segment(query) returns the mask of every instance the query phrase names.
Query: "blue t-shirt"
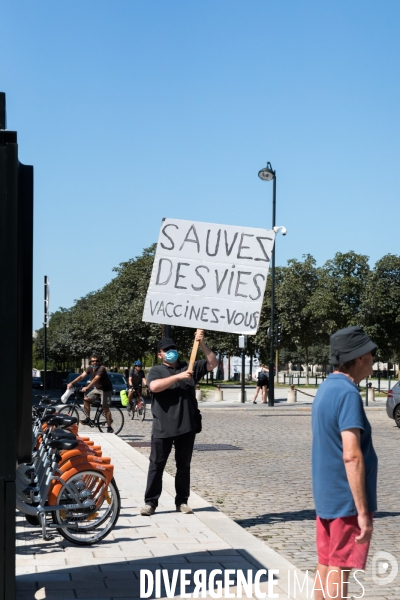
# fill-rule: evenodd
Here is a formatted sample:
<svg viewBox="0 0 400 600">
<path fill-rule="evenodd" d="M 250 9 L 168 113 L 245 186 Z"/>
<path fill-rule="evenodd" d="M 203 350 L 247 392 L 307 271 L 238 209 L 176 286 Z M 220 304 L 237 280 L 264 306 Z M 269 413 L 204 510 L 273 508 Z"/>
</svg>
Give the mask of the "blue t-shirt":
<svg viewBox="0 0 400 600">
<path fill-rule="evenodd" d="M 360 442 L 365 464 L 366 494 L 369 512 L 375 512 L 377 508 L 377 456 L 373 447 L 371 433 L 371 427 L 365 413 L 360 394 L 357 387 L 345 374 L 331 374 L 320 386 L 314 400 L 312 410 L 312 481 L 314 501 L 317 515 L 321 518 L 332 519 L 349 516 L 358 515 L 350 488 L 343 459 L 343 448 L 341 432 L 351 428 L 357 428 L 361 430 Z"/>
</svg>

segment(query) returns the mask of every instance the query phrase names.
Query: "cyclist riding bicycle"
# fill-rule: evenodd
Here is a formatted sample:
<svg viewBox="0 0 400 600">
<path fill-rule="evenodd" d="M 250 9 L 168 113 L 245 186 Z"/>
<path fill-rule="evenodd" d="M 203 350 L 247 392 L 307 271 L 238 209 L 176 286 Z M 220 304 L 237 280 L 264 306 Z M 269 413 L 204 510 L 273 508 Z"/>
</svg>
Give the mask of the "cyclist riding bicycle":
<svg viewBox="0 0 400 600">
<path fill-rule="evenodd" d="M 128 394 L 129 404 L 129 408 L 127 409 L 132 409 L 133 403 L 137 394 L 135 392 L 142 390 L 142 381 L 144 386 L 147 385 L 144 371 L 143 370 L 141 361 L 137 360 L 134 364 L 133 368 L 129 372 L 129 376 L 128 380 L 129 388 Z"/>
<path fill-rule="evenodd" d="M 81 389 L 84 394 L 84 411 L 87 416 L 81 423 L 85 425 L 90 423 L 90 407 L 93 402 L 100 400 L 107 423 L 107 433 L 113 433 L 112 422 L 112 416 L 110 410 L 112 391 L 112 384 L 107 374 L 105 366 L 101 365 L 99 357 L 93 353 L 90 358 L 90 366 L 79 376 L 67 385 L 68 390 L 77 383 L 89 375 L 91 379 L 90 383 Z M 87 390 L 93 386 L 93 389 L 87 393 Z"/>
</svg>

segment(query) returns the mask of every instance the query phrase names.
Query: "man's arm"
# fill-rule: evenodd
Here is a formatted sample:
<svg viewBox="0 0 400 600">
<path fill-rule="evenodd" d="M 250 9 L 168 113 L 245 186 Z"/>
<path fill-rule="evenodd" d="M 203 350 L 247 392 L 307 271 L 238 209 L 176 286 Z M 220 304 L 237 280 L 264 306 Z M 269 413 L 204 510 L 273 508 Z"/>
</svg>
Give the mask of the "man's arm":
<svg viewBox="0 0 400 600">
<path fill-rule="evenodd" d="M 150 391 L 154 393 L 158 393 L 163 391 L 167 389 L 171 386 L 178 381 L 186 379 L 190 379 L 192 376 L 192 372 L 187 370 L 178 374 L 165 378 L 156 379 L 150 382 L 149 387 Z"/>
<path fill-rule="evenodd" d="M 358 515 L 358 524 L 361 531 L 359 536 L 354 539 L 359 543 L 366 543 L 372 538 L 373 526 L 369 516 L 365 485 L 365 466 L 360 444 L 360 429 L 356 428 L 346 430 L 342 431 L 343 453 L 343 458 L 346 470 L 347 477 L 356 507 Z"/>
<path fill-rule="evenodd" d="M 90 387 L 94 385 L 94 383 L 100 380 L 100 376 L 96 375 L 88 384 L 85 388 L 84 386 L 81 391 L 84 392 L 86 392 Z"/>
<path fill-rule="evenodd" d="M 218 360 L 215 355 L 213 351 L 205 344 L 204 337 L 204 330 L 197 330 L 195 337 L 195 341 L 199 341 L 199 344 L 206 358 L 207 362 L 207 370 L 210 371 L 214 370 L 218 365 Z"/>
<path fill-rule="evenodd" d="M 84 372 L 74 380 L 68 384 L 67 385 L 67 389 L 69 389 L 77 383 L 83 379 L 88 375 L 86 374 L 88 373 Z"/>
</svg>

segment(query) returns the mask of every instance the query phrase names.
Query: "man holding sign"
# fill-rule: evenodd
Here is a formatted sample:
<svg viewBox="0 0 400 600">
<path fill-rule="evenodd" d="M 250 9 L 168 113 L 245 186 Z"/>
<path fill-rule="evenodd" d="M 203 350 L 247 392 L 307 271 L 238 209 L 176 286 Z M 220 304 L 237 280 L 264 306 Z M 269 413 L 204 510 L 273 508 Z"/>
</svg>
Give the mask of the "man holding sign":
<svg viewBox="0 0 400 600">
<path fill-rule="evenodd" d="M 248 335 L 256 335 L 258 327 L 269 267 L 275 238 L 275 230 L 216 224 L 167 218 L 162 222 L 148 290 L 143 311 L 143 322 L 198 328 L 189 367 L 179 361 L 176 347 L 172 339 L 161 340 L 158 347 L 161 365 L 151 369 L 147 381 L 153 396 L 152 410 L 154 418 L 150 462 L 145 500 L 146 505 L 140 514 L 149 516 L 155 512 L 162 489 L 162 474 L 173 444 L 177 463 L 176 486 L 176 504 L 178 511 L 192 513 L 187 504 L 190 489 L 190 465 L 195 435 L 201 428 L 200 418 L 195 395 L 195 385 L 207 372 L 217 367 L 218 362 L 213 352 L 205 345 L 203 329 Z M 199 343 L 207 360 L 194 361 L 198 344 Z"/>
<path fill-rule="evenodd" d="M 193 513 L 187 503 L 190 492 L 190 466 L 196 432 L 201 430 L 200 415 L 195 394 L 195 385 L 208 371 L 212 371 L 218 364 L 216 356 L 204 342 L 204 331 L 197 329 L 194 339 L 200 346 L 206 358 L 194 362 L 192 369 L 188 370 L 188 364 L 178 360 L 179 355 L 175 342 L 170 338 L 163 338 L 158 345 L 158 355 L 162 364 L 151 368 L 147 378 L 147 384 L 153 395 L 152 404 L 153 423 L 150 460 L 145 498 L 145 505 L 140 514 L 147 517 L 155 513 L 162 490 L 162 478 L 164 469 L 173 445 L 175 446 L 175 458 L 177 470 L 175 478 L 176 497 L 175 502 L 177 510 L 186 514 Z"/>
</svg>

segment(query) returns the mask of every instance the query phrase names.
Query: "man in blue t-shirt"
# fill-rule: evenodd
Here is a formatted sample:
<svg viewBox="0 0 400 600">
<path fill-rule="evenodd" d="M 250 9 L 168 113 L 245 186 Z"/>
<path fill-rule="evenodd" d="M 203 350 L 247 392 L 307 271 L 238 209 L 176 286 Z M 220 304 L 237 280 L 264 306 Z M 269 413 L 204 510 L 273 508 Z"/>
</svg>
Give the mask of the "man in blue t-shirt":
<svg viewBox="0 0 400 600">
<path fill-rule="evenodd" d="M 360 327 L 354 326 L 337 331 L 330 339 L 334 370 L 320 387 L 315 397 L 312 410 L 312 476 L 313 494 L 317 516 L 316 520 L 318 561 L 315 585 L 315 600 L 332 597 L 347 598 L 348 578 L 351 568 L 364 570 L 373 529 L 372 516 L 377 509 L 377 457 L 372 443 L 371 430 L 357 385 L 371 373 L 377 346 Z M 340 589 L 342 594 L 335 596 Z"/>
</svg>

